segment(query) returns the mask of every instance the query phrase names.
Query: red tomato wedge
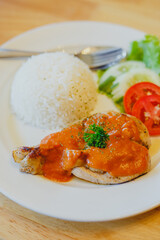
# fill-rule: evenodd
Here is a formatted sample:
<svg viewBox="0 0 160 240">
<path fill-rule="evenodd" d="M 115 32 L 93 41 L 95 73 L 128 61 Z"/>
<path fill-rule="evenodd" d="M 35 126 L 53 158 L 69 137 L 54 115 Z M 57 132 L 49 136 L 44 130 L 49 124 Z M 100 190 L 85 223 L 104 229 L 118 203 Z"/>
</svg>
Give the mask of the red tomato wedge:
<svg viewBox="0 0 160 240">
<path fill-rule="evenodd" d="M 123 103 L 124 103 L 125 112 L 129 114 L 132 114 L 132 109 L 134 105 L 141 97 L 151 95 L 160 95 L 160 87 L 152 83 L 148 82 L 141 82 L 134 85 L 128 89 L 124 97 Z"/>
<path fill-rule="evenodd" d="M 148 96 L 145 96 L 140 98 L 134 105 L 132 111 L 132 115 L 136 117 L 142 121 L 146 126 L 148 128 L 149 134 L 153 136 L 158 135 L 160 135 L 160 96 L 156 95 L 152 95 Z"/>
</svg>

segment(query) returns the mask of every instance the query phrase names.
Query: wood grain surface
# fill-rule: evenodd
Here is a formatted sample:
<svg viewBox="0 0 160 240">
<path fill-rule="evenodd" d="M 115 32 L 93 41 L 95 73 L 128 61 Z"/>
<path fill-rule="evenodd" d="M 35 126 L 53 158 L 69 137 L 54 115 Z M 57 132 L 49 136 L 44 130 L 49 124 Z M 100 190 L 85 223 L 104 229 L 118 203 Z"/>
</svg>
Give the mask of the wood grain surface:
<svg viewBox="0 0 160 240">
<path fill-rule="evenodd" d="M 32 28 L 50 23 L 71 20 L 90 20 L 111 22 L 126 25 L 153 34 L 160 35 L 160 0 L 0 0 L 0 44 L 21 33 Z M 160 240 L 160 207 L 146 213 L 127 219 L 109 222 L 95 223 L 85 223 L 69 222 L 48 217 L 47 217 L 26 209 L 22 207 L 0 194 L 0 240 L 43 240 L 47 239 L 64 240 L 96 239 L 119 240 Z"/>
</svg>

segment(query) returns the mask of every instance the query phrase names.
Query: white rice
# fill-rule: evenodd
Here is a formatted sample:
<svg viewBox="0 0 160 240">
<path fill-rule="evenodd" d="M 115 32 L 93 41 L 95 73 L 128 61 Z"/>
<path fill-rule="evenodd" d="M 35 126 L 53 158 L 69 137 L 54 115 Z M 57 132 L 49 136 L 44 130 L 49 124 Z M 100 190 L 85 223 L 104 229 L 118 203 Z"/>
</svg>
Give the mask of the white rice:
<svg viewBox="0 0 160 240">
<path fill-rule="evenodd" d="M 47 53 L 32 57 L 25 62 L 16 73 L 12 86 L 11 93 L 11 104 L 13 112 L 26 123 L 42 128 L 49 129 L 58 129 L 66 127 L 73 122 L 85 117 L 93 110 L 97 97 L 96 86 L 93 75 L 88 66 L 77 58 L 66 53 L 58 52 L 56 53 Z"/>
</svg>

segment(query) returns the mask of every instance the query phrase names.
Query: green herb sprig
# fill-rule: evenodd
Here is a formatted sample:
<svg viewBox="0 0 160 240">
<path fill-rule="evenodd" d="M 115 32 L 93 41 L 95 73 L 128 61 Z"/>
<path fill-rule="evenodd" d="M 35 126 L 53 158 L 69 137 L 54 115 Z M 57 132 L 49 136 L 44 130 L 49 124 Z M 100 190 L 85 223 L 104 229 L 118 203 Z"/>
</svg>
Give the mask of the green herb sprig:
<svg viewBox="0 0 160 240">
<path fill-rule="evenodd" d="M 88 146 L 92 146 L 100 148 L 105 148 L 106 146 L 106 141 L 110 140 L 109 139 L 109 135 L 104 130 L 101 126 L 97 126 L 96 124 L 91 124 L 93 125 L 90 125 L 87 131 L 93 131 L 91 132 L 85 132 L 83 137 L 85 142 L 86 142 Z"/>
</svg>

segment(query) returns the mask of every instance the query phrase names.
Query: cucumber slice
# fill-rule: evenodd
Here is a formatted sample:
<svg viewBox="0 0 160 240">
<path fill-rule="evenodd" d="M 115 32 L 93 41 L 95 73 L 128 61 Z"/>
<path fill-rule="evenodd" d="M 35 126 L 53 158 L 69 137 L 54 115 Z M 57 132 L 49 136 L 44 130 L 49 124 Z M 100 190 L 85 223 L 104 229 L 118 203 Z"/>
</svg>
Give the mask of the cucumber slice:
<svg viewBox="0 0 160 240">
<path fill-rule="evenodd" d="M 137 61 L 125 61 L 127 62 L 123 62 L 115 65 L 116 66 L 111 67 L 105 71 L 102 75 L 99 80 L 99 87 L 104 82 L 108 81 L 107 80 L 110 76 L 115 77 L 115 79 L 122 74 L 129 71 L 130 70 L 134 68 L 136 69 L 138 68 L 142 68 L 144 67 L 145 69 L 145 64 L 143 62 Z"/>
<path fill-rule="evenodd" d="M 160 77 L 153 71 L 149 69 L 145 68 L 141 68 L 139 69 L 135 69 L 123 74 L 118 77 L 117 78 L 114 82 L 112 93 L 112 97 L 115 102 L 117 102 L 124 96 L 126 91 L 133 85 L 139 82 L 151 82 L 159 86 L 160 86 Z"/>
<path fill-rule="evenodd" d="M 112 87 L 114 80 L 115 82 L 115 77 L 111 76 L 107 78 L 103 83 L 99 85 L 98 89 L 101 91 L 106 93 L 107 95 L 111 97 L 112 96 L 111 91 L 112 93 Z"/>
</svg>

